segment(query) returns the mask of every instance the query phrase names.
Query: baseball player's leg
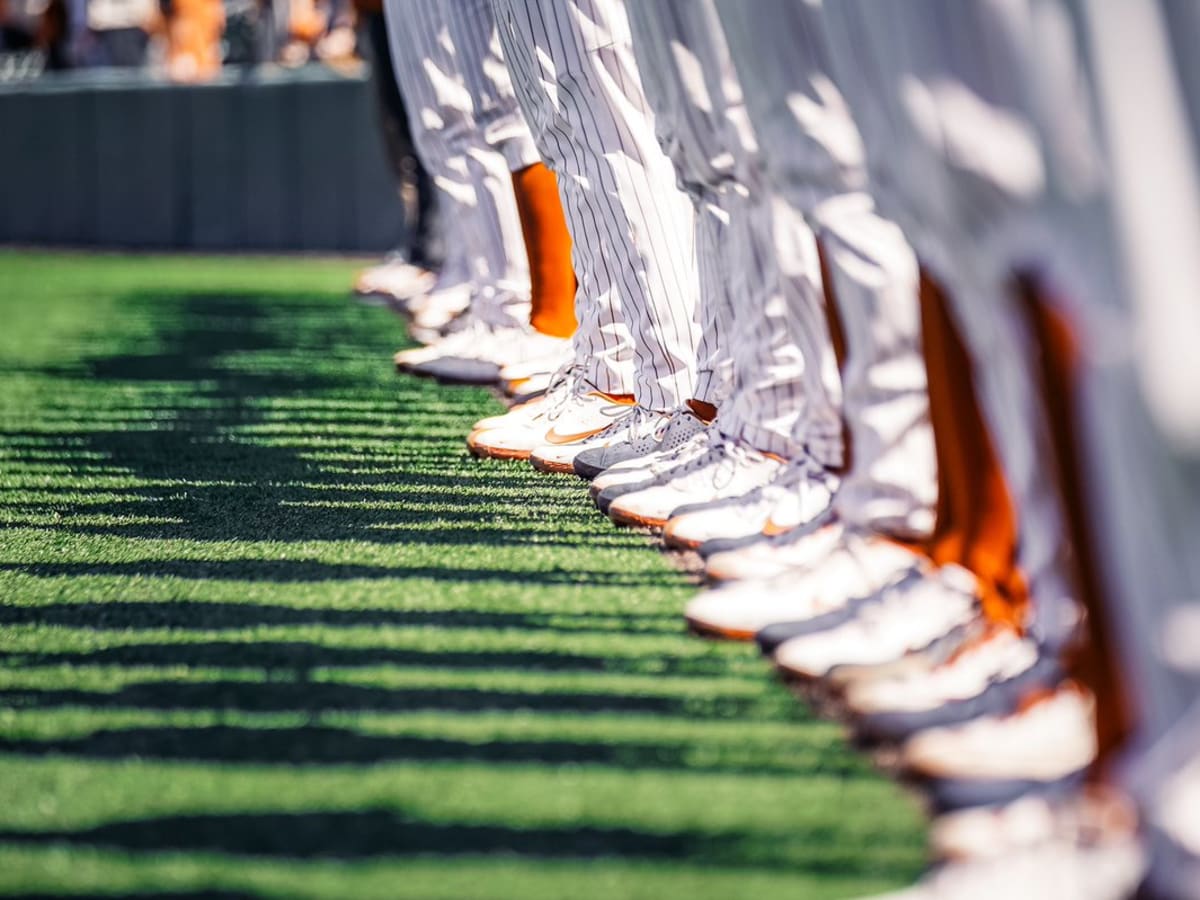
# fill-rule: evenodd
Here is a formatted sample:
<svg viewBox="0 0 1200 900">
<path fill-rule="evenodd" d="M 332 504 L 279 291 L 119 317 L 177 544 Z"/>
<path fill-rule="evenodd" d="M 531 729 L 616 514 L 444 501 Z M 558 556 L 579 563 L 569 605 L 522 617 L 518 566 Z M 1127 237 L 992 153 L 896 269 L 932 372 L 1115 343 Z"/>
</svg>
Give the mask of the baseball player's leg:
<svg viewBox="0 0 1200 900">
<path fill-rule="evenodd" d="M 734 350 L 735 392 L 721 412 L 721 431 L 761 449 L 790 459 L 807 454 L 829 468 L 840 468 L 842 463 L 841 424 L 838 408 L 840 390 L 834 351 L 825 317 L 819 255 L 813 232 L 801 213 L 777 195 L 765 193 L 749 199 L 750 227 L 737 234 L 740 265 L 760 276 L 747 284 L 749 291 L 736 302 L 736 311 L 742 318 Z"/>
<path fill-rule="evenodd" d="M 736 343 L 732 300 L 735 274 L 732 249 L 735 229 L 749 227 L 746 203 L 747 183 L 753 179 L 753 138 L 745 122 L 744 107 L 712 3 L 669 0 L 661 3 L 633 3 L 628 8 L 634 48 L 647 99 L 654 112 L 658 140 L 675 167 L 679 184 L 692 200 L 696 213 L 695 236 L 700 285 L 697 319 L 700 331 L 694 399 L 710 417 L 732 390 L 732 348 Z"/>
<path fill-rule="evenodd" d="M 655 410 L 675 409 L 693 393 L 697 335 L 693 318 L 697 289 L 690 204 L 675 187 L 670 164 L 658 146 L 633 57 L 623 5 L 613 0 L 588 3 L 586 11 L 547 0 L 495 0 L 506 55 L 540 149 L 563 186 L 564 204 L 572 230 L 581 290 L 598 290 L 586 300 L 602 302 L 600 329 L 588 329 L 588 337 L 605 345 L 619 313 L 630 330 L 634 355 L 634 392 L 640 405 Z M 577 343 L 586 362 L 586 340 Z M 588 317 L 580 311 L 581 328 Z"/>
<path fill-rule="evenodd" d="M 475 183 L 483 187 L 488 203 L 498 211 L 494 218 L 502 228 L 492 236 L 501 242 L 491 255 L 512 261 L 527 253 L 531 292 L 531 324 L 542 333 L 568 338 L 575 328 L 573 308 L 575 283 L 570 261 L 570 240 L 563 217 L 555 176 L 545 168 L 514 91 L 511 77 L 502 53 L 490 0 L 443 0 L 450 38 L 472 106 L 474 123 L 484 145 L 498 152 L 507 168 L 502 171 L 496 154 L 475 149 L 466 153 Z M 507 211 L 515 196 L 520 228 L 519 233 L 512 233 L 513 218 Z M 509 303 L 515 302 L 515 291 L 502 298 Z M 521 278 L 516 264 L 511 277 Z"/>
<path fill-rule="evenodd" d="M 483 143 L 474 122 L 471 98 L 463 84 L 459 61 L 450 42 L 444 0 L 389 0 L 386 12 L 398 80 L 406 101 L 417 150 L 446 203 L 445 215 L 457 232 L 452 240 L 462 246 L 469 276 L 475 289 L 474 297 L 485 305 L 496 302 L 496 296 L 511 297 L 513 284 L 522 285 L 525 253 L 511 257 L 505 235 L 521 235 L 514 202 L 511 198 L 499 207 L 491 201 L 500 194 L 488 189 L 484 159 L 497 169 L 505 184 L 509 178 L 503 157 Z M 508 310 L 515 317 L 521 310 Z"/>
<path fill-rule="evenodd" d="M 522 5 L 515 8 L 503 0 L 493 0 L 493 10 L 498 22 L 498 30 L 514 90 L 548 167 L 554 171 L 572 244 L 571 250 L 577 284 L 574 305 L 577 326 L 572 339 L 576 365 L 585 380 L 601 391 L 615 395 L 631 395 L 634 387 L 633 339 L 626 325 L 619 292 L 614 287 L 612 264 L 602 247 L 602 215 L 597 198 L 586 183 L 563 176 L 558 157 L 575 154 L 565 136 L 548 128 L 555 115 L 553 94 L 544 89 L 535 46 L 518 39 L 514 16 L 516 12 L 525 13 Z"/>
<path fill-rule="evenodd" d="M 489 281 L 494 288 L 485 299 L 503 323 L 520 323 L 528 318 L 528 260 L 510 173 L 540 162 L 538 152 L 513 92 L 488 0 L 440 0 L 454 66 L 469 99 L 472 129 L 463 154 L 483 220 L 487 223 Z"/>
<path fill-rule="evenodd" d="M 837 504 L 842 518 L 857 525 L 911 535 L 929 530 L 934 490 L 933 457 L 919 349 L 915 262 L 900 230 L 877 214 L 865 192 L 865 159 L 856 126 L 839 92 L 819 6 L 784 0 L 751 7 L 724 0 L 719 6 L 741 78 L 751 85 L 747 98 L 770 184 L 806 215 L 823 243 L 830 281 L 828 293 L 835 300 L 851 351 L 841 377 L 842 401 L 853 453 Z M 805 309 L 811 324 L 796 331 L 807 341 L 806 356 L 829 359 L 830 342 L 811 304 Z M 813 444 L 828 443 L 826 423 L 837 405 L 810 401 L 817 414 L 799 421 L 800 434 L 815 432 Z M 829 378 L 806 385 L 806 394 L 819 398 Z M 895 373 L 883 390 L 876 373 Z M 812 304 L 823 304 L 824 294 L 814 297 Z"/>
<path fill-rule="evenodd" d="M 915 255 L 897 225 L 877 214 L 869 194 L 848 194 L 825 202 L 816 210 L 826 267 L 826 290 L 841 321 L 848 353 L 842 365 L 843 402 L 849 443 L 846 473 L 834 504 L 843 520 L 887 534 L 915 539 L 932 531 L 937 494 L 937 465 L 929 413 L 928 383 L 921 348 L 921 326 L 917 302 L 918 268 Z"/>
</svg>

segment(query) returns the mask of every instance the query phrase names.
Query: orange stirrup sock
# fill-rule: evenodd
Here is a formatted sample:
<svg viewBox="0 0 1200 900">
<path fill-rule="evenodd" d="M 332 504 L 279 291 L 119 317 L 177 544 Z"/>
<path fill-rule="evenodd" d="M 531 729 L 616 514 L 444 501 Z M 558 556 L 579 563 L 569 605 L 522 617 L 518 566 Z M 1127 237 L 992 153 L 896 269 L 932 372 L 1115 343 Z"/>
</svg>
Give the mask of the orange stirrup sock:
<svg viewBox="0 0 1200 900">
<path fill-rule="evenodd" d="M 1028 598 L 1027 585 L 1017 566 L 1017 513 L 976 398 L 971 360 L 949 312 L 946 299 L 939 286 L 922 273 L 920 295 L 922 339 L 928 379 L 931 417 L 938 465 L 939 492 L 935 530 L 924 550 L 938 564 L 957 563 L 974 573 L 979 582 L 984 615 L 991 622 L 1019 627 L 1024 623 Z"/>
<path fill-rule="evenodd" d="M 571 260 L 571 239 L 566 223 L 555 176 L 544 164 L 536 163 L 511 174 L 528 257 L 531 276 L 531 324 L 538 332 L 557 337 L 571 337 L 577 325 L 574 309 L 576 282 Z"/>
</svg>

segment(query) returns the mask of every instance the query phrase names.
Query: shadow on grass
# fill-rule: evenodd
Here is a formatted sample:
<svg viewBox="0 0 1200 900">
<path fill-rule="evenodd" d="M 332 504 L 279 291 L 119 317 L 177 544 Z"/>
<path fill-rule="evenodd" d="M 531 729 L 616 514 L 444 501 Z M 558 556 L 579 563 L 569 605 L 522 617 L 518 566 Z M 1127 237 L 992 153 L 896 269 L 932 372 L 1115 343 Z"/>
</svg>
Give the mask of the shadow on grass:
<svg viewBox="0 0 1200 900">
<path fill-rule="evenodd" d="M 476 409 L 472 402 L 447 402 L 447 391 L 406 377 L 384 385 L 378 373 L 389 365 L 385 354 L 364 370 L 380 338 L 369 321 L 314 303 L 267 294 L 238 297 L 198 294 L 172 298 L 134 293 L 124 301 L 130 316 L 154 326 L 153 353 L 114 355 L 56 367 L 45 372 L 60 379 L 112 385 L 115 398 L 130 387 L 146 392 L 135 414 L 114 425 L 97 412 L 96 427 L 78 427 L 88 411 L 73 410 L 71 426 L 5 432 L 0 438 L 7 459 L 31 464 L 61 463 L 75 471 L 93 469 L 168 482 L 164 486 L 138 489 L 120 502 L 58 502 L 52 509 L 62 516 L 150 516 L 163 521 L 94 524 L 65 522 L 30 527 L 158 540 L 298 542 L 347 539 L 379 544 L 580 546 L 588 537 L 564 535 L 551 521 L 566 512 L 585 522 L 587 509 L 563 504 L 571 484 L 559 479 L 537 481 L 523 470 L 515 485 L 528 484 L 529 496 L 498 501 L 478 479 L 406 469 L 404 450 L 427 444 L 427 462 L 457 468 L 465 456 L 462 442 Z M 374 425 L 354 410 L 359 398 L 393 403 L 394 417 Z M 334 444 L 359 461 L 358 468 L 326 469 L 313 454 Z M 285 563 L 258 576 L 268 580 L 308 580 L 308 564 L 298 560 L 290 577 Z M 288 413 L 270 404 L 325 397 L 333 407 Z M 645 544 L 637 534 L 605 533 L 603 547 L 637 547 Z M 528 570 L 519 576 L 530 583 L 555 583 L 561 575 Z M 179 574 L 166 563 L 145 562 L 137 574 Z M 470 578 L 470 571 L 447 570 L 445 578 Z M 347 403 L 346 421 L 339 421 L 338 400 Z M 347 577 L 386 577 L 381 569 Z M 661 577 L 645 576 L 641 584 L 662 583 Z M 392 500 L 385 508 L 360 502 Z M 415 527 L 435 520 L 444 528 Z M 275 427 L 295 433 L 263 434 Z M 346 363 L 328 357 L 333 347 Z M 403 431 L 389 438 L 385 426 Z"/>
<path fill-rule="evenodd" d="M 509 468 L 500 491 L 477 473 L 502 470 L 485 465 L 460 478 L 461 440 L 477 402 L 407 379 L 384 382 L 361 357 L 379 352 L 378 321 L 279 295 L 230 297 L 195 294 L 170 301 L 154 294 L 130 296 L 127 313 L 151 326 L 144 353 L 121 353 L 47 371 L 68 392 L 73 382 L 111 388 L 114 407 L 88 427 L 88 411 L 65 404 L 48 413 L 45 427 L 0 434 L 3 460 L 28 467 L 60 465 L 63 476 L 84 485 L 63 489 L 68 496 L 21 503 L 20 493 L 5 492 L 9 522 L 35 529 L 156 541 L 403 544 L 465 548 L 436 565 L 389 565 L 309 559 L 105 559 L 89 562 L 3 560 L 0 570 L 42 577 L 135 576 L 305 585 L 350 580 L 416 579 L 489 585 L 647 590 L 680 583 L 671 571 L 629 571 L 597 564 L 503 568 L 486 564 L 487 547 L 632 548 L 645 544 L 640 535 L 608 532 L 594 538 L 579 484 Z M 594 653 L 332 647 L 301 641 L 156 642 L 69 652 L 0 653 L 6 665 L 250 667 L 293 675 L 290 681 L 140 682 L 109 693 L 68 689 L 0 691 L 0 705 L 21 710 L 226 710 L 242 712 L 449 713 L 620 714 L 732 719 L 756 719 L 771 701 L 733 697 L 686 698 L 593 691 L 498 690 L 487 687 L 487 671 L 727 675 L 728 657 L 669 658 L 659 652 L 611 658 Z M 302 859 L 502 854 L 541 859 L 619 857 L 858 873 L 863 849 L 830 830 L 812 832 L 801 863 L 775 841 L 744 835 L 577 827 L 520 829 L 466 822 L 426 822 L 388 812 L 190 815 L 110 823 L 78 831 L 7 831 L 0 841 L 21 844 L 69 843 L 136 852 L 187 851 Z M 769 750 L 675 741 L 467 740 L 371 734 L 320 725 L 272 729 L 224 725 L 210 728 L 144 727 L 96 731 L 84 737 L 0 741 L 0 752 L 96 759 L 153 759 L 263 765 L 364 765 L 408 761 L 797 774 L 824 773 L 848 780 L 866 775 L 837 745 L 805 748 L 803 759 Z M 165 601 L 0 607 L 0 625 L 51 625 L 100 631 L 163 627 L 178 631 L 268 626 L 457 628 L 599 634 L 623 632 L 621 617 L 461 611 L 344 610 Z M 478 688 L 395 688 L 308 681 L 313 668 L 378 666 L 455 668 L 480 673 Z M 398 436 L 377 436 L 361 404 L 395 415 Z M 105 488 L 85 481 L 99 473 L 156 482 L 151 486 Z M 665 634 L 679 631 L 659 618 L 630 624 L 630 633 Z M 334 450 L 337 464 L 317 458 Z"/>
<path fill-rule="evenodd" d="M 186 762 L 282 765 L 366 765 L 408 763 L 483 763 L 491 765 L 597 766 L 640 771 L 689 771 L 734 774 L 836 777 L 844 781 L 871 778 L 866 763 L 835 745 L 807 748 L 804 754 L 785 754 L 773 746 L 747 747 L 734 743 L 698 745 L 688 741 L 622 742 L 502 738 L 480 741 L 436 737 L 375 734 L 328 726 L 259 728 L 229 726 L 105 729 L 83 737 L 43 740 L 0 740 L 0 752 L 24 755 L 49 753 L 99 759 L 137 758 Z"/>
<path fill-rule="evenodd" d="M 250 628 L 260 626 L 306 626 L 325 625 L 338 628 L 372 626 L 412 628 L 416 627 L 560 632 L 566 634 L 680 634 L 683 626 L 674 616 L 623 615 L 618 613 L 556 612 L 496 612 L 470 609 L 430 610 L 409 610 L 382 608 L 343 609 L 314 606 L 301 607 L 243 602 L 230 603 L 177 600 L 167 601 L 53 603 L 21 606 L 0 605 L 0 625 L 57 625 L 101 631 L 119 631 L 129 629 L 180 628 L 201 630 Z M 585 669 L 587 657 L 575 657 Z"/>
<path fill-rule="evenodd" d="M 704 867 L 742 866 L 830 875 L 863 875 L 860 835 L 841 834 L 835 826 L 790 833 L 681 830 L 666 832 L 629 828 L 584 826 L 524 828 L 466 822 L 429 821 L 389 810 L 185 815 L 109 823 L 85 830 L 57 832 L 0 831 L 0 843 L 54 843 L 69 841 L 127 851 L 218 853 L 272 858 L 352 860 L 391 858 L 442 858 L 494 856 L 535 860 L 591 860 L 609 858 L 648 861 L 690 861 Z M 908 861 L 877 860 L 870 875 L 912 876 Z M 909 850 L 892 837 L 892 849 Z M 876 840 L 877 848 L 887 850 L 889 842 Z"/>
</svg>

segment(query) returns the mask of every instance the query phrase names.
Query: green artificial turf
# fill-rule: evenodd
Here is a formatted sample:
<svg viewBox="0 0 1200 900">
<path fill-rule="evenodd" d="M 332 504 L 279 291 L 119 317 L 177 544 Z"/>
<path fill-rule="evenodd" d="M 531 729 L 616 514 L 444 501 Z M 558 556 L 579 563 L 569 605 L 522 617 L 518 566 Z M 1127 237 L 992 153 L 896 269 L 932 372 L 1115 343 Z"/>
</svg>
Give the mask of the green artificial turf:
<svg viewBox="0 0 1200 900">
<path fill-rule="evenodd" d="M 0 277 L 0 894 L 434 898 L 813 898 L 864 895 L 909 882 L 923 866 L 923 835 L 917 808 L 774 682 L 753 648 L 700 641 L 683 633 L 679 610 L 696 588 L 639 534 L 617 530 L 594 511 L 579 480 L 467 457 L 462 439 L 474 419 L 501 409 L 488 393 L 396 377 L 388 359 L 403 335 L 391 314 L 347 299 L 352 264 L 332 261 L 80 256 L 1 252 Z"/>
</svg>

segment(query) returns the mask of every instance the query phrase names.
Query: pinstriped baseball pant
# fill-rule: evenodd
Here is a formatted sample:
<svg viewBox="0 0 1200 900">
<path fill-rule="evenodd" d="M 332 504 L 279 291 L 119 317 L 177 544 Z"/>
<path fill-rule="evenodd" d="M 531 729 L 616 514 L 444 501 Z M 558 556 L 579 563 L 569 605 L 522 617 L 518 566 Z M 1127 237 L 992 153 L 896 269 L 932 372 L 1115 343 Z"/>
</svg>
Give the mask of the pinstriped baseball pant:
<svg viewBox="0 0 1200 900">
<path fill-rule="evenodd" d="M 716 421 L 722 433 L 746 441 L 760 449 L 792 458 L 813 447 L 830 466 L 840 464 L 840 421 L 837 414 L 837 375 L 826 372 L 828 387 L 811 361 L 820 354 L 802 349 L 813 341 L 795 332 L 813 322 L 818 336 L 825 333 L 818 259 L 811 232 L 801 216 L 765 193 L 757 147 L 716 12 L 711 3 L 671 1 L 630 5 L 635 48 L 647 85 L 647 96 L 655 110 L 660 141 L 675 164 L 682 187 L 692 196 L 698 210 L 697 243 L 701 259 L 701 380 L 720 385 L 712 394 L 727 395 Z M 823 430 L 828 441 L 807 440 Z"/>
<path fill-rule="evenodd" d="M 640 405 L 657 410 L 673 409 L 694 395 L 698 331 L 694 319 L 698 288 L 691 206 L 676 186 L 671 166 L 658 144 L 632 52 L 624 5 L 620 0 L 493 0 L 500 36 L 516 90 L 545 163 L 556 173 L 571 234 L 578 287 L 576 310 L 579 327 L 573 340 L 577 362 L 600 391 L 633 394 Z"/>
<path fill-rule="evenodd" d="M 801 219 L 792 229 L 791 250 L 777 244 L 777 257 L 814 298 L 808 302 L 795 302 L 789 313 L 802 355 L 810 356 L 804 415 L 798 419 L 796 437 L 822 462 L 841 461 L 842 413 L 851 442 L 850 465 L 835 504 L 841 518 L 850 523 L 892 534 L 917 537 L 931 529 L 936 492 L 936 462 L 929 423 L 927 385 L 920 347 L 916 262 L 900 228 L 877 214 L 866 188 L 865 160 L 857 127 L 838 90 L 819 6 L 798 0 L 715 1 L 760 148 L 767 190 L 775 193 L 776 216 Z M 827 286 L 846 334 L 847 352 L 839 380 L 821 300 Z M 800 226 L 817 231 L 832 283 L 824 285 L 812 237 L 799 237 Z"/>
<path fill-rule="evenodd" d="M 971 216 L 1000 221 L 1012 216 L 1015 197 L 1002 189 L 989 192 L 964 172 L 956 179 L 912 118 L 915 84 L 938 84 L 953 56 L 975 53 L 981 61 L 997 50 L 1002 29 L 982 28 L 975 22 L 987 0 L 972 4 L 919 0 L 907 5 L 879 5 L 863 0 L 824 4 L 825 22 L 839 80 L 856 115 L 862 119 L 872 175 L 887 214 L 901 224 L 925 266 L 945 290 L 953 318 L 969 353 L 979 406 L 1003 476 L 1006 500 L 1015 516 L 1015 538 L 1010 554 L 1034 603 L 1014 612 L 1051 644 L 1061 643 L 1074 618 L 1071 587 L 1066 580 L 1061 506 L 1046 463 L 1053 455 L 1032 367 L 1032 339 L 1008 280 L 1012 276 L 982 264 L 986 239 Z M 995 142 L 1017 133 L 998 118 L 993 129 L 976 125 L 980 142 Z M 1018 146 L 1006 155 L 1013 161 L 1029 158 Z"/>
<path fill-rule="evenodd" d="M 509 172 L 539 159 L 510 87 L 494 33 L 470 0 L 387 0 L 385 9 L 399 86 L 405 97 L 417 151 L 447 203 L 446 219 L 452 229 L 451 252 L 462 256 L 474 288 L 472 311 L 498 324 L 517 324 L 528 320 L 528 265 Z"/>
<path fill-rule="evenodd" d="M 739 344 L 734 315 L 735 275 L 744 279 L 751 274 L 741 262 L 735 235 L 748 225 L 747 185 L 756 175 L 751 169 L 754 140 L 745 117 L 740 92 L 710 6 L 703 3 L 633 3 L 628 8 L 634 50 L 648 102 L 654 111 L 658 141 L 674 165 L 679 186 L 690 197 L 696 210 L 695 239 L 700 281 L 697 321 L 700 331 L 695 398 L 721 407 L 733 389 L 733 348 Z"/>
</svg>

